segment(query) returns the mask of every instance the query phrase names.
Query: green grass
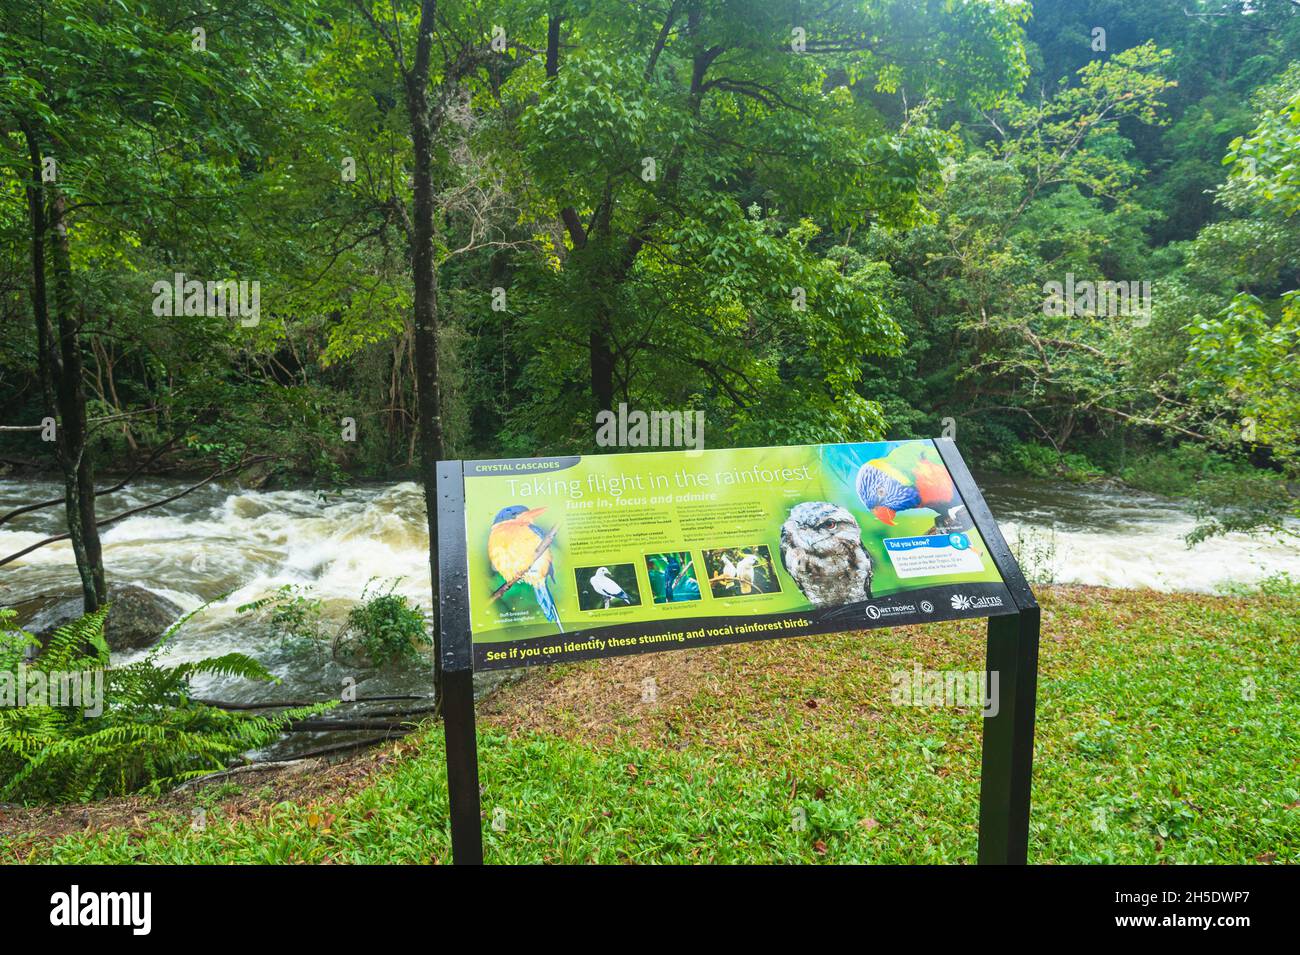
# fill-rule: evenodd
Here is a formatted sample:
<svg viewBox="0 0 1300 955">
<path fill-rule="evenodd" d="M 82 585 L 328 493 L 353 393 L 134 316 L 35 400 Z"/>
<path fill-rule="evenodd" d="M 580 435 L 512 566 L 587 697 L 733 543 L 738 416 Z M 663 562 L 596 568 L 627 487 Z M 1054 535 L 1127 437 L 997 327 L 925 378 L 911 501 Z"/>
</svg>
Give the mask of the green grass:
<svg viewBox="0 0 1300 955">
<path fill-rule="evenodd" d="M 486 707 L 479 743 L 486 856 L 490 862 L 974 862 L 981 720 L 975 712 L 890 705 L 888 672 L 912 667 L 979 669 L 982 651 L 978 621 L 866 634 L 835 635 L 565 666 L 535 675 Z M 1036 862 L 1300 862 L 1300 598 L 1292 587 L 1222 598 L 1065 588 L 1045 594 L 1030 856 Z M 0 858 L 50 862 L 424 862 L 449 860 L 441 727 L 428 727 L 409 750 L 353 794 L 314 805 L 280 803 L 251 818 L 225 819 L 220 799 L 210 796 L 206 829 L 193 832 L 188 812 L 159 810 L 151 821 L 47 841 L 11 831 L 0 839 Z M 657 678 L 661 702 L 642 705 L 638 685 L 647 673 Z"/>
</svg>

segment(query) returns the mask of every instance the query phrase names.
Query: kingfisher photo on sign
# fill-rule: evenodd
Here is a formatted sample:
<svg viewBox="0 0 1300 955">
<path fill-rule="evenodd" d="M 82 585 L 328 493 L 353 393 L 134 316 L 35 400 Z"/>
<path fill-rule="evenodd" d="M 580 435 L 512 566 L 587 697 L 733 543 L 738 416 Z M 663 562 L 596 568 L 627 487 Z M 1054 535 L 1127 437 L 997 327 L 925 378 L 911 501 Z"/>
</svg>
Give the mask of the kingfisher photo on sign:
<svg viewBox="0 0 1300 955">
<path fill-rule="evenodd" d="M 689 452 L 665 452 L 464 462 L 464 506 L 474 669 L 489 670 L 659 650 L 1015 612 L 1014 601 L 934 441 L 918 440 Z"/>
</svg>

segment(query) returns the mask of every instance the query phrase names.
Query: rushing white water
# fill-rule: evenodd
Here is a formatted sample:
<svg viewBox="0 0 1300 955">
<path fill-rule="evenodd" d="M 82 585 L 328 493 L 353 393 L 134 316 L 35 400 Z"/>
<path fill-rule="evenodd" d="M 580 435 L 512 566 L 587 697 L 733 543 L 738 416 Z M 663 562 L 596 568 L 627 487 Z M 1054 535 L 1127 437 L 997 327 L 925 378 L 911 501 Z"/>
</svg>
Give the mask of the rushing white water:
<svg viewBox="0 0 1300 955">
<path fill-rule="evenodd" d="M 176 502 L 108 526 L 103 533 L 104 559 L 110 581 L 130 582 L 170 598 L 187 611 L 212 602 L 184 628 L 167 652 L 172 659 L 192 659 L 236 649 L 254 653 L 299 694 L 305 686 L 333 695 L 346 672 L 326 655 L 305 655 L 285 649 L 263 621 L 235 609 L 288 583 L 306 586 L 324 602 L 328 622 L 337 625 L 371 579 L 399 580 L 396 589 L 424 607 L 429 605 L 429 569 L 422 492 L 413 482 L 355 488 L 329 495 L 306 490 L 258 492 L 230 486 L 208 486 Z M 1284 571 L 1300 577 L 1300 552 L 1281 542 L 1228 534 L 1188 549 L 1182 538 L 1195 525 L 1192 516 L 1178 503 L 1118 489 L 1067 485 L 990 476 L 983 482 L 991 508 L 1033 576 L 1055 581 L 1170 590 L 1212 591 L 1230 582 L 1250 582 Z M 61 541 L 0 569 L 0 605 L 14 605 L 42 594 L 78 592 L 70 545 Z M 63 530 L 61 507 L 50 507 L 0 526 L 0 556 Z M 101 500 L 100 513 L 106 516 L 166 495 L 182 486 L 175 481 L 146 481 Z M 60 494 L 56 484 L 0 480 L 0 511 Z M 424 675 L 407 672 L 371 674 L 365 692 L 419 692 Z"/>
<path fill-rule="evenodd" d="M 1055 582 L 1175 591 L 1215 592 L 1231 584 L 1250 584 L 1282 572 L 1300 578 L 1300 551 L 1293 542 L 1235 533 L 1215 537 L 1189 548 L 1184 539 L 1197 523 L 1184 504 L 1115 487 L 1071 485 L 989 475 L 981 483 L 991 509 L 1030 577 Z"/>
<path fill-rule="evenodd" d="M 396 579 L 396 589 L 424 608 L 430 604 L 429 568 L 422 491 L 413 483 L 323 493 L 308 491 L 255 492 L 232 487 L 207 486 L 180 500 L 106 527 L 102 534 L 105 569 L 110 582 L 130 582 L 166 597 L 188 611 L 209 604 L 182 629 L 165 653 L 169 662 L 196 659 L 237 649 L 254 654 L 299 697 L 306 688 L 334 696 L 350 671 L 329 659 L 328 653 L 307 654 L 285 647 L 262 618 L 236 609 L 287 584 L 298 584 L 323 601 L 325 624 L 335 629 L 372 579 L 385 588 Z M 0 570 L 0 605 L 15 605 L 45 594 L 80 591 L 68 542 L 61 542 L 44 547 Z M 60 506 L 25 515 L 0 528 L 0 555 L 9 553 L 62 530 Z M 427 693 L 427 677 L 396 668 L 368 673 L 362 694 Z M 176 492 L 178 482 L 147 481 L 101 500 L 99 511 L 106 516 Z M 0 512 L 31 501 L 59 496 L 56 485 L 0 481 Z M 249 687 L 249 698 L 267 698 L 263 688 Z"/>
</svg>

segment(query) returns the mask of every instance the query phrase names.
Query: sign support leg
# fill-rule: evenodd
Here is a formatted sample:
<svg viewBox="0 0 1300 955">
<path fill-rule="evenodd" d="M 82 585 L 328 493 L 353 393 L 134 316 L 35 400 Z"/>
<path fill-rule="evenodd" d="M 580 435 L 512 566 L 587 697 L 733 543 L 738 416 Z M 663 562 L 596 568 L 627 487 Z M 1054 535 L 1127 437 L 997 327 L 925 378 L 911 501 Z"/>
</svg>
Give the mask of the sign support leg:
<svg viewBox="0 0 1300 955">
<path fill-rule="evenodd" d="M 987 672 L 998 674 L 997 712 L 984 720 L 980 802 L 978 860 L 979 864 L 1025 864 L 1027 860 L 1040 615 L 1038 606 L 1031 606 L 1014 615 L 991 617 L 988 621 Z"/>
<path fill-rule="evenodd" d="M 472 641 L 466 578 L 467 568 L 463 471 L 461 461 L 439 461 L 437 468 L 437 559 L 440 648 L 443 682 L 442 713 L 443 717 L 452 855 L 455 864 L 483 864 L 483 854 L 474 701 Z"/>
<path fill-rule="evenodd" d="M 483 864 L 483 853 L 472 671 L 444 672 L 444 692 L 443 711 L 452 850 L 455 864 Z"/>
</svg>

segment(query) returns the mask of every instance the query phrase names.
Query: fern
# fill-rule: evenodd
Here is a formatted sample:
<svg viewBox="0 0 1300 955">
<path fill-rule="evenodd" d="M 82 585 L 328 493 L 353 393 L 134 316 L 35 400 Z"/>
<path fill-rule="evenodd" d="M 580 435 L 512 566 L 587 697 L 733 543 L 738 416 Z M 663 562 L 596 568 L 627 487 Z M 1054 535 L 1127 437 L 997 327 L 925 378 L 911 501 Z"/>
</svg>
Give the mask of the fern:
<svg viewBox="0 0 1300 955">
<path fill-rule="evenodd" d="M 88 717 L 83 709 L 65 706 L 0 707 L 0 801 L 39 802 L 74 802 L 140 792 L 156 793 L 189 779 L 228 767 L 246 751 L 268 745 L 291 721 L 319 714 L 336 704 L 331 702 L 264 715 L 229 711 L 193 702 L 189 681 L 198 674 L 212 674 L 271 682 L 276 679 L 258 661 L 238 652 L 166 667 L 158 663 L 159 648 L 192 614 L 177 622 L 146 657 L 127 666 L 111 668 L 103 630 L 108 607 L 58 628 L 38 659 L 24 664 L 25 649 L 36 641 L 27 634 L 9 629 L 0 634 L 0 678 L 26 679 L 20 666 L 48 674 L 104 670 L 102 713 Z M 0 629 L 12 622 L 12 612 L 0 610 Z"/>
</svg>

